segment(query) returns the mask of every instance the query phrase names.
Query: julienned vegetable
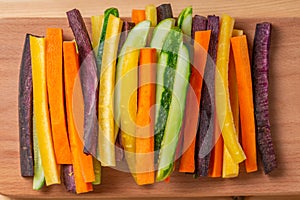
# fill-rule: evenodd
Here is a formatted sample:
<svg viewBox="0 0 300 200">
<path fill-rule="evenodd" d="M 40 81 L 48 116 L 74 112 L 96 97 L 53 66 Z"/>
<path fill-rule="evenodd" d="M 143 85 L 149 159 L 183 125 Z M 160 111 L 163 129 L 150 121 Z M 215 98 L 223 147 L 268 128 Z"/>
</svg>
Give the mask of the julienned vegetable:
<svg viewBox="0 0 300 200">
<path fill-rule="evenodd" d="M 49 102 L 49 109 L 51 125 L 52 136 L 55 156 L 57 164 L 72 164 L 71 155 L 67 133 L 64 103 L 63 82 L 63 74 L 62 45 L 63 41 L 62 34 L 62 29 L 58 28 L 48 28 L 47 31 L 45 41 L 46 39 L 46 59 L 47 91 Z"/>
<path fill-rule="evenodd" d="M 230 105 L 229 93 L 228 88 L 228 67 L 230 44 L 230 40 L 232 33 L 234 23 L 234 19 L 227 15 L 223 15 L 221 19 L 219 38 L 216 67 L 217 67 L 216 84 L 216 106 L 217 114 L 220 126 L 222 131 L 222 135 L 224 140 L 224 144 L 225 144 L 232 158 L 235 163 L 239 163 L 246 159 L 245 155 L 240 145 L 236 136 L 236 131 L 234 125 L 232 113 Z"/>
<path fill-rule="evenodd" d="M 80 69 L 80 76 L 84 101 L 84 152 L 88 154 L 96 155 L 97 151 L 98 132 L 97 107 L 98 89 L 97 68 L 95 56 L 92 47 L 90 39 L 85 25 L 82 17 L 78 9 L 74 9 L 67 12 L 68 21 L 71 28 L 75 37 L 79 53 Z"/>
<path fill-rule="evenodd" d="M 146 19 L 145 10 L 133 9 L 132 12 L 132 16 L 131 18 L 133 23 L 138 24 L 140 22 L 145 20 Z"/>
<path fill-rule="evenodd" d="M 69 192 L 76 193 L 76 188 L 74 176 L 74 172 L 73 165 L 71 164 L 67 164 L 69 165 L 62 165 L 62 172 L 63 182 L 67 191 Z"/>
<path fill-rule="evenodd" d="M 79 66 L 79 60 L 78 55 L 76 51 L 75 42 L 63 42 L 64 66 L 65 94 L 66 98 L 66 112 L 68 124 L 68 133 L 71 148 L 72 160 L 76 190 L 76 193 L 84 193 L 93 190 L 91 182 L 95 181 L 93 166 L 92 155 L 85 155 L 83 151 L 83 144 L 80 138 L 76 127 L 73 109 L 73 102 L 76 98 L 77 106 L 82 98 L 80 88 L 79 89 L 78 83 L 76 86 L 76 78 L 78 78 Z"/>
<path fill-rule="evenodd" d="M 100 37 L 102 30 L 103 18 L 105 17 L 102 15 L 98 15 L 96 16 L 92 16 L 91 19 L 91 27 L 92 47 L 94 51 L 95 57 L 98 53 L 98 50 Z"/>
<path fill-rule="evenodd" d="M 170 69 L 175 71 L 174 81 L 170 89 L 172 91 L 171 96 L 171 101 L 169 110 L 169 114 L 166 122 L 164 134 L 160 151 L 159 152 L 159 156 L 158 169 L 156 179 L 157 181 L 161 181 L 169 177 L 174 169 L 174 159 L 180 131 L 184 114 L 186 95 L 189 81 L 190 73 L 190 66 L 189 53 L 187 47 L 181 43 L 178 49 L 178 56 L 176 66 L 177 67 Z M 168 74 L 167 69 L 165 71 L 165 75 L 167 78 Z M 167 53 L 163 51 L 162 54 Z M 175 29 L 173 32 L 177 32 Z M 168 66 L 165 68 L 171 68 Z M 168 42 L 168 39 L 165 41 Z"/>
<path fill-rule="evenodd" d="M 164 42 L 160 56 L 158 59 L 157 70 L 157 77 L 156 98 L 156 102 L 161 105 L 156 108 L 155 127 L 154 136 L 155 134 L 155 145 L 154 150 L 159 151 L 161 146 L 169 113 L 169 110 L 172 98 L 173 87 L 177 62 L 178 54 L 180 45 L 183 41 L 183 36 L 180 29 L 177 27 L 173 27 L 169 32 Z M 157 161 L 157 156 L 155 160 Z"/>
<path fill-rule="evenodd" d="M 121 130 L 122 142 L 125 151 L 125 155 L 129 169 L 135 179 L 136 168 L 135 170 L 135 159 L 136 143 L 135 139 L 136 131 L 136 124 L 137 102 L 137 97 L 138 75 L 138 71 L 137 66 L 138 68 L 139 54 L 139 49 L 135 49 L 128 47 L 125 52 L 120 81 L 120 87 L 121 95 L 120 93 L 121 123 Z"/>
<path fill-rule="evenodd" d="M 238 94 L 237 77 L 235 66 L 235 64 L 233 54 L 233 48 L 232 44 L 231 44 L 228 68 L 228 82 L 229 86 L 230 104 L 232 111 L 234 123 L 236 131 L 236 136 L 239 140 L 240 127 L 239 122 L 240 124 L 240 115 Z M 224 178 L 228 178 L 237 177 L 239 173 L 239 164 L 234 162 L 233 161 L 230 154 L 227 149 L 226 145 L 224 145 L 223 158 L 223 164 L 222 177 Z M 232 32 L 232 37 L 234 37 L 239 35 L 243 35 L 243 30 L 236 30 L 235 28 Z"/>
<path fill-rule="evenodd" d="M 221 135 L 221 132 L 217 117 L 216 111 L 215 112 L 214 117 L 214 121 L 211 121 L 213 127 L 214 125 L 214 133 L 213 137 L 214 137 L 213 141 L 216 142 L 211 152 L 211 156 L 209 174 L 207 174 L 211 177 L 220 177 L 222 172 L 223 152 L 223 139 Z M 214 71 L 215 76 L 211 77 L 211 79 L 206 79 L 204 80 L 209 81 L 208 85 L 211 85 L 211 87 L 215 87 L 216 66 L 215 65 L 217 58 L 218 43 L 219 29 L 219 16 L 212 15 L 208 15 L 207 29 L 212 31 L 211 34 L 211 38 L 208 52 L 211 58 L 211 60 L 208 59 L 207 66 L 207 67 L 210 66 L 210 72 Z M 216 108 L 215 101 L 216 103 L 215 97 L 215 93 L 210 93 L 211 98 L 213 102 L 214 106 L 212 109 L 216 110 Z"/>
<path fill-rule="evenodd" d="M 231 42 L 235 64 L 235 69 L 237 77 L 238 96 L 240 109 L 240 115 L 242 138 L 242 145 L 247 158 L 245 162 L 246 172 L 252 172 L 257 171 L 256 141 L 255 123 L 254 116 L 254 107 L 253 102 L 251 70 L 249 58 L 248 47 L 246 35 L 231 38 Z"/>
<path fill-rule="evenodd" d="M 151 109 L 155 104 L 155 91 L 156 69 L 156 48 L 144 48 L 140 50 L 140 59 L 138 71 L 138 94 L 137 98 L 138 104 L 136 120 L 136 169 L 137 173 L 136 176 L 136 180 L 137 184 L 141 185 L 150 184 L 154 183 L 154 170 L 155 172 L 154 163 L 154 135 L 153 137 L 154 129 L 154 120 L 155 116 L 154 109 L 152 111 Z"/>
<path fill-rule="evenodd" d="M 200 89 L 202 89 L 200 94 L 201 100 L 199 99 L 200 104 L 200 108 L 198 117 L 199 121 L 198 120 L 199 124 L 196 137 L 197 147 L 195 153 L 197 160 L 195 167 L 195 174 L 202 176 L 207 176 L 208 172 L 210 157 L 209 149 L 203 151 L 206 147 L 211 148 L 214 128 L 213 123 L 210 123 L 214 116 L 214 101 L 210 95 L 211 91 L 214 91 L 213 83 L 214 79 L 214 65 L 210 66 L 205 66 L 207 59 L 208 54 L 207 53 L 209 46 L 210 37 L 211 33 L 211 29 L 206 31 L 200 31 L 195 33 L 195 42 L 199 42 L 202 46 L 200 50 L 197 45 L 194 52 L 196 56 L 194 56 L 198 59 L 194 62 L 195 66 L 200 65 L 201 81 L 203 76 L 203 86 L 201 85 Z M 199 58 L 198 55 L 202 55 L 202 58 Z M 201 148 L 198 146 L 201 145 Z"/>
<path fill-rule="evenodd" d="M 21 63 L 20 69 L 19 82 L 18 111 L 19 109 L 19 127 L 20 155 L 21 175 L 25 177 L 28 176 L 33 176 L 34 174 L 33 164 L 32 139 L 33 109 L 33 101 L 32 70 L 30 49 L 30 35 L 26 34 Z"/>
<path fill-rule="evenodd" d="M 173 18 L 173 14 L 171 4 L 162 4 L 156 8 L 157 10 L 157 23 L 158 23 L 163 20 L 167 18 Z"/>
<path fill-rule="evenodd" d="M 118 61 L 117 66 L 115 79 L 114 100 L 114 109 L 115 129 L 115 135 L 117 135 L 119 129 L 120 123 L 120 92 L 121 94 L 120 88 L 120 84 L 119 82 L 121 78 L 122 68 L 122 67 L 124 60 L 124 55 L 126 51 L 127 48 L 130 47 L 139 49 L 140 48 L 145 47 L 147 39 L 148 34 L 150 29 L 150 21 L 144 20 L 146 21 L 141 22 L 137 25 L 130 31 L 126 40 L 124 44 L 123 45 L 118 57 Z"/>
<path fill-rule="evenodd" d="M 153 32 L 152 38 L 150 43 L 150 47 L 152 48 L 156 48 L 157 49 L 157 53 L 159 56 L 160 51 L 161 51 L 166 38 L 169 33 L 171 29 L 175 24 L 175 20 L 171 18 L 169 18 L 160 22 L 155 28 Z"/>
<path fill-rule="evenodd" d="M 271 24 L 266 22 L 265 23 L 256 24 L 255 36 L 254 39 L 252 61 L 252 71 L 254 98 L 255 119 L 256 125 L 256 130 L 257 138 L 256 140 L 259 152 L 260 152 L 262 160 L 264 167 L 264 172 L 268 174 L 277 167 L 276 157 L 272 140 L 270 128 L 269 113 L 269 104 L 268 93 L 269 83 L 268 79 L 269 73 L 269 55 L 271 39 Z"/>
<path fill-rule="evenodd" d="M 157 12 L 156 7 L 152 4 L 148 5 L 147 5 L 145 9 L 145 17 L 146 17 L 145 19 L 150 21 L 151 23 L 151 27 L 155 27 L 157 24 Z"/>
<path fill-rule="evenodd" d="M 184 152 L 181 158 L 179 171 L 184 172 L 195 173 L 195 146 L 199 111 L 202 86 L 202 77 L 204 73 L 205 65 L 206 64 L 207 52 L 209 44 L 211 32 L 210 30 L 206 31 L 202 31 L 198 31 L 195 33 L 194 48 L 194 55 L 196 55 L 194 58 L 194 65 L 191 69 L 190 86 L 188 90 L 186 102 L 185 116 L 183 126 L 184 141 L 183 146 L 183 150 Z"/>
<path fill-rule="evenodd" d="M 110 15 L 107 23 L 105 40 L 103 46 L 103 51 L 100 75 L 99 93 L 98 104 L 98 119 L 99 123 L 98 142 L 98 146 L 97 159 L 101 161 L 102 166 L 115 166 L 115 136 L 114 125 L 113 106 L 114 98 L 113 94 L 115 82 L 115 77 L 117 53 L 118 45 L 121 31 L 122 27 L 122 22 L 120 18 Z"/>
<path fill-rule="evenodd" d="M 191 36 L 192 25 L 192 21 L 193 17 L 192 16 L 192 12 L 193 10 L 191 6 L 190 6 L 186 8 L 179 14 L 177 22 L 177 26 L 182 29 L 182 32 L 187 35 L 190 36 Z"/>
<path fill-rule="evenodd" d="M 44 185 L 45 181 L 44 171 L 42 165 L 41 159 L 40 148 L 38 144 L 37 132 L 36 127 L 36 121 L 34 115 L 33 118 L 33 147 L 34 165 L 34 169 L 33 186 L 33 190 L 37 190 L 41 189 Z"/>
<path fill-rule="evenodd" d="M 98 46 L 98 50 L 96 54 L 97 68 L 97 72 L 98 78 L 100 77 L 102 62 L 103 53 L 104 49 L 104 45 L 106 37 L 107 27 L 110 23 L 109 24 L 109 19 L 110 15 L 112 15 L 118 18 L 119 16 L 119 14 L 118 9 L 114 8 L 109 8 L 105 10 L 103 18 L 103 21 L 101 25 Z"/>
<path fill-rule="evenodd" d="M 46 77 L 45 51 L 45 38 L 33 36 L 30 36 L 30 47 L 31 53 L 32 71 L 33 93 L 33 98 L 34 114 L 36 121 L 36 127 L 38 142 L 40 149 L 41 159 L 45 177 L 46 185 L 60 184 L 60 175 L 58 167 L 56 161 L 52 142 L 51 127 L 49 116 Z"/>
</svg>

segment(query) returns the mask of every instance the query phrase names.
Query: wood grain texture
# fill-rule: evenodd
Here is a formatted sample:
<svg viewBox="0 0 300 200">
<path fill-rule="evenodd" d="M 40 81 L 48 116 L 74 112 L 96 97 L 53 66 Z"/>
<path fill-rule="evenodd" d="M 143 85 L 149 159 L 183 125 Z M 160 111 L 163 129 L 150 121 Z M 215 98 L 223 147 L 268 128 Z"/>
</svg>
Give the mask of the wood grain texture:
<svg viewBox="0 0 300 200">
<path fill-rule="evenodd" d="M 192 176 L 175 172 L 171 178 L 171 183 L 158 183 L 152 186 L 141 187 L 135 184 L 130 174 L 104 167 L 102 185 L 96 186 L 93 193 L 76 196 L 66 192 L 62 185 L 51 186 L 40 191 L 32 191 L 32 180 L 20 177 L 18 131 L 18 113 L 17 106 L 19 69 L 25 33 L 32 33 L 38 35 L 45 35 L 46 27 L 63 27 L 65 40 L 72 40 L 73 36 L 65 16 L 66 11 L 74 7 L 79 8 L 85 17 L 102 12 L 109 5 L 114 5 L 120 8 L 121 16 L 130 16 L 131 10 L 124 4 L 117 5 L 117 1 L 112 1 L 106 6 L 98 1 L 88 4 L 81 2 L 66 0 L 61 5 L 48 2 L 32 4 L 26 1 L 4 1 L 0 2 L 1 12 L 0 17 L 13 17 L 17 14 L 17 18 L 1 18 L 0 23 L 0 97 L 1 101 L 0 108 L 0 156 L 0 193 L 15 198 L 26 196 L 26 198 L 98 198 L 141 198 L 164 197 L 191 198 L 216 196 L 291 195 L 300 195 L 300 137 L 298 133 L 300 125 L 300 104 L 297 86 L 300 85 L 300 72 L 298 68 L 300 61 L 299 53 L 300 35 L 300 15 L 295 4 L 287 1 L 265 1 L 259 5 L 269 5 L 268 13 L 277 17 L 275 18 L 264 18 L 266 10 L 256 4 L 241 2 L 232 8 L 222 5 L 213 5 L 215 1 L 205 2 L 195 9 L 197 14 L 220 14 L 227 10 L 227 13 L 241 18 L 236 19 L 236 28 L 244 29 L 250 43 L 251 49 L 256 22 L 268 21 L 273 24 L 273 32 L 271 48 L 270 89 L 270 104 L 271 130 L 275 145 L 275 149 L 278 159 L 278 168 L 269 176 L 265 176 L 260 165 L 258 173 L 246 174 L 242 165 L 240 177 L 233 179 L 217 179 L 207 178 L 193 179 Z M 175 17 L 185 5 L 179 1 L 173 3 Z M 49 16 L 53 18 L 23 18 L 23 16 Z M 136 8 L 143 7 L 147 2 L 134 3 Z M 95 5 L 103 5 L 96 12 Z M 152 2 L 156 5 L 160 4 L 158 0 Z M 88 27 L 90 27 L 90 21 L 86 19 Z M 221 197 L 217 199 L 231 199 Z M 230 6 L 236 1 L 231 1 Z"/>
<path fill-rule="evenodd" d="M 255 0 L 247 1 L 233 0 L 229 1 L 215 0 L 203 1 L 205 0 L 191 0 L 187 1 L 171 0 L 166 1 L 156 0 L 149 0 L 139 1 L 129 0 L 125 1 L 115 0 L 91 0 L 87 1 L 79 0 L 66 0 L 62 1 L 48 0 L 1 0 L 0 3 L 1 10 L 0 17 L 65 17 L 65 11 L 74 8 L 80 9 L 84 16 L 98 15 L 104 11 L 107 7 L 111 7 L 113 6 L 118 8 L 121 16 L 131 16 L 131 8 L 144 9 L 147 4 L 151 3 L 157 6 L 168 1 L 172 4 L 173 12 L 174 16 L 177 16 L 183 8 L 189 5 L 193 5 L 194 12 L 203 15 L 213 14 L 220 15 L 226 13 L 234 17 L 249 18 L 265 17 L 265 16 L 282 18 L 280 17 L 299 17 L 300 15 L 299 9 L 300 5 L 300 0 Z"/>
</svg>

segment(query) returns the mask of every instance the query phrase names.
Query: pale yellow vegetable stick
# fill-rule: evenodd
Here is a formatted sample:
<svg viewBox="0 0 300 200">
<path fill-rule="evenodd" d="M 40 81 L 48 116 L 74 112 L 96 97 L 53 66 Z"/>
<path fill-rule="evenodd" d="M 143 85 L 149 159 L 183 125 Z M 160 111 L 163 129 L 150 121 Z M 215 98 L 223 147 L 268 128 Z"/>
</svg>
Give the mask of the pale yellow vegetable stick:
<svg viewBox="0 0 300 200">
<path fill-rule="evenodd" d="M 61 183 L 60 176 L 58 166 L 56 163 L 52 141 L 51 128 L 49 115 L 48 104 L 48 100 L 46 82 L 46 76 L 45 53 L 45 38 L 30 36 L 30 45 L 31 55 L 32 69 L 33 91 L 33 98 L 34 114 L 36 121 L 36 127 L 38 142 L 40 149 L 41 159 L 45 177 L 46 185 L 59 184 Z"/>
<path fill-rule="evenodd" d="M 233 117 L 230 104 L 228 82 L 228 68 L 230 44 L 230 40 L 234 24 L 234 19 L 229 16 L 224 14 L 221 19 L 219 38 L 216 66 L 217 71 L 216 78 L 216 105 L 218 118 L 224 141 L 224 143 L 234 162 L 239 163 L 243 161 L 246 157 L 236 136 L 236 130 L 234 124 Z"/>
<path fill-rule="evenodd" d="M 156 7 L 152 4 L 148 5 L 147 5 L 145 9 L 146 20 L 149 20 L 151 23 L 151 27 L 153 27 L 157 25 L 157 14 Z"/>
<path fill-rule="evenodd" d="M 93 50 L 95 54 L 96 56 L 98 52 L 99 39 L 102 31 L 102 27 L 104 16 L 102 15 L 98 15 L 100 16 L 92 16 L 91 19 L 92 38 L 92 44 Z"/>
<path fill-rule="evenodd" d="M 237 82 L 235 69 L 232 51 L 230 50 L 229 73 L 229 87 L 230 101 L 232 109 L 233 117 L 236 130 L 236 137 L 239 138 L 239 104 L 238 99 Z M 225 178 L 237 177 L 239 173 L 239 164 L 235 163 L 232 159 L 230 154 L 227 149 L 226 145 L 224 145 L 223 158 L 222 177 Z M 240 30 L 234 29 L 232 33 L 232 37 L 243 35 L 243 30 Z"/>
<path fill-rule="evenodd" d="M 120 99 L 121 115 L 121 130 L 122 143 L 124 147 L 126 160 L 130 170 L 135 179 L 135 155 L 136 147 L 135 149 L 136 144 L 135 137 L 136 124 L 137 104 L 137 98 L 138 76 L 138 68 L 139 50 L 135 49 L 127 48 L 124 58 L 124 62 L 122 68 L 120 89 L 121 93 Z"/>
<path fill-rule="evenodd" d="M 123 23 L 120 18 L 110 15 L 108 20 L 108 24 L 106 32 L 103 54 L 102 61 L 100 76 L 99 97 L 98 117 L 99 123 L 98 148 L 97 159 L 101 161 L 101 166 L 115 166 L 115 145 L 114 118 L 113 114 L 114 96 L 115 75 L 116 67 L 116 62 L 118 46 Z"/>
</svg>

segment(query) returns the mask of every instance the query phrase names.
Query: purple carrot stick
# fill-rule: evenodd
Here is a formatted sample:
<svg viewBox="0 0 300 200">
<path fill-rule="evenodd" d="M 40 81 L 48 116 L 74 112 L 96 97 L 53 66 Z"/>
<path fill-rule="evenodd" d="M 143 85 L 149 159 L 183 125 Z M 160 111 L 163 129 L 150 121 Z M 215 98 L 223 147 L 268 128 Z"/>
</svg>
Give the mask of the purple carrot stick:
<svg viewBox="0 0 300 200">
<path fill-rule="evenodd" d="M 19 120 L 19 130 L 20 152 L 20 159 L 21 175 L 24 177 L 31 177 L 34 175 L 33 164 L 33 154 L 32 145 L 33 137 L 32 133 L 33 123 L 33 96 L 32 75 L 32 71 L 30 49 L 29 34 L 26 34 L 26 36 L 23 51 L 22 59 L 20 68 L 19 83 L 19 96 L 18 100 Z"/>
<path fill-rule="evenodd" d="M 74 9 L 67 12 L 68 21 L 71 28 L 75 37 L 76 42 L 78 47 L 80 64 L 80 76 L 81 82 L 84 101 L 84 152 L 87 154 L 91 154 L 95 156 L 97 151 L 98 131 L 97 109 L 98 87 L 97 68 L 95 56 L 93 52 L 92 45 L 84 22 L 79 10 Z"/>
<path fill-rule="evenodd" d="M 214 127 L 215 105 L 215 76 L 216 66 L 215 66 L 217 51 L 218 42 L 219 26 L 219 16 L 208 16 L 207 26 L 207 30 L 211 30 L 211 36 L 208 50 L 208 54 L 211 58 L 210 60 L 208 57 L 204 73 L 203 84 L 201 95 L 200 105 L 199 118 L 198 122 L 199 122 L 196 139 L 195 168 L 195 176 L 207 176 L 209 168 L 210 163 L 211 151 L 213 148 L 214 142 Z"/>
<path fill-rule="evenodd" d="M 269 174 L 273 169 L 277 167 L 276 157 L 273 144 L 270 130 L 269 111 L 268 90 L 269 84 L 268 80 L 269 72 L 269 54 L 271 38 L 271 24 L 266 22 L 255 25 L 256 29 L 255 34 L 253 47 L 252 68 L 253 85 L 254 93 L 255 120 L 256 124 L 257 144 L 262 160 L 265 174 Z"/>
<path fill-rule="evenodd" d="M 62 165 L 62 172 L 63 178 L 63 182 L 67 191 L 69 192 L 76 193 L 76 188 L 74 174 L 73 165 L 71 164 L 67 165 Z"/>
</svg>

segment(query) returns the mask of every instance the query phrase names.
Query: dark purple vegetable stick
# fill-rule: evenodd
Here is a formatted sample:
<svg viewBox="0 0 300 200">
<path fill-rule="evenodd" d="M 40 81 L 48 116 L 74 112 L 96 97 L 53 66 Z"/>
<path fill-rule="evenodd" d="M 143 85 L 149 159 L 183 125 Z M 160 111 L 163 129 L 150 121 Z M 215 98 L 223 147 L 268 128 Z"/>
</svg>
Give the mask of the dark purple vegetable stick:
<svg viewBox="0 0 300 200">
<path fill-rule="evenodd" d="M 268 91 L 269 81 L 268 83 L 269 69 L 269 53 L 271 38 L 271 24 L 266 22 L 264 23 L 256 24 L 256 28 L 253 47 L 252 68 L 253 85 L 254 93 L 254 98 L 255 116 L 257 139 L 257 144 L 262 160 L 265 174 L 269 174 L 273 169 L 277 167 L 277 163 L 273 144 L 270 129 L 269 112 Z"/>
<path fill-rule="evenodd" d="M 63 182 L 67 191 L 69 192 L 76 193 L 76 188 L 74 174 L 73 165 L 71 164 L 67 165 L 62 165 L 62 172 L 63 178 Z"/>
<path fill-rule="evenodd" d="M 197 31 L 199 31 L 206 30 L 207 26 L 207 21 L 206 17 L 198 15 L 195 15 L 192 20 L 192 29 L 191 36 L 193 40 L 194 38 L 196 30 Z"/>
<path fill-rule="evenodd" d="M 20 159 L 21 175 L 24 177 L 30 177 L 34 175 L 33 164 L 33 154 L 32 145 L 33 137 L 32 133 L 33 119 L 33 100 L 32 71 L 30 49 L 29 34 L 26 34 L 21 64 L 20 68 L 19 83 L 19 96 L 18 100 L 19 120 L 19 130 L 20 152 Z"/>
<path fill-rule="evenodd" d="M 122 32 L 120 36 L 120 39 L 118 49 L 118 53 L 120 52 L 121 48 L 122 48 L 125 41 L 130 31 L 135 25 L 135 23 L 134 22 L 130 22 L 124 21 L 123 24 L 122 28 Z"/>
<path fill-rule="evenodd" d="M 157 23 L 158 23 L 163 20 L 167 18 L 173 18 L 173 16 L 171 4 L 162 4 L 156 8 L 157 12 Z"/>
<path fill-rule="evenodd" d="M 215 76 L 216 66 L 215 66 L 217 51 L 218 42 L 219 26 L 219 16 L 208 16 L 207 26 L 207 30 L 211 30 L 211 35 L 208 52 L 211 58 L 208 57 L 204 73 L 203 84 L 201 94 L 200 107 L 198 123 L 198 128 L 196 137 L 195 160 L 195 176 L 207 176 L 209 168 L 210 163 L 211 151 L 213 148 L 215 139 L 214 136 L 214 127 L 215 105 Z"/>
<path fill-rule="evenodd" d="M 81 82 L 84 101 L 84 153 L 96 156 L 98 136 L 98 130 L 97 109 L 98 87 L 97 68 L 95 56 L 93 52 L 92 47 L 88 33 L 84 21 L 78 9 L 74 9 L 67 12 L 68 21 L 71 28 L 75 37 L 76 42 L 78 47 L 80 64 L 80 76 Z"/>
</svg>

